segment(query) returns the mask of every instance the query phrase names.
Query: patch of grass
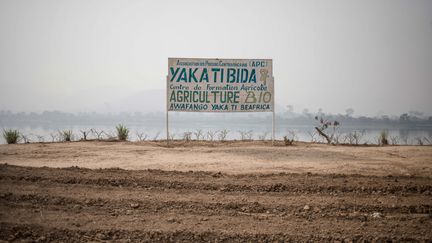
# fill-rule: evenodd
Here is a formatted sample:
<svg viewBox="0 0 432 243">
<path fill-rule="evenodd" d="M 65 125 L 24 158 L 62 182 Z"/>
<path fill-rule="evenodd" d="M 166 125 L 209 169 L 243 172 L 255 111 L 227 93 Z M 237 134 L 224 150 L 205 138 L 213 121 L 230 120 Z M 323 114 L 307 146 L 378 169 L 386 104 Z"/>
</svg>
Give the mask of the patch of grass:
<svg viewBox="0 0 432 243">
<path fill-rule="evenodd" d="M 64 131 L 59 131 L 60 139 L 61 141 L 68 142 L 72 141 L 73 137 L 73 133 L 72 130 L 62 130 Z"/>
<path fill-rule="evenodd" d="M 19 141 L 20 137 L 20 134 L 18 130 L 6 129 L 8 130 L 3 129 L 3 136 L 7 143 L 10 144 L 15 144 Z"/>
<path fill-rule="evenodd" d="M 117 132 L 117 136 L 119 140 L 124 141 L 126 141 L 129 135 L 129 129 L 125 126 L 121 124 L 118 124 L 116 127 Z"/>
<path fill-rule="evenodd" d="M 379 144 L 382 145 L 387 145 L 389 144 L 388 137 L 389 135 L 387 130 L 383 130 L 380 132 L 379 139 Z"/>
</svg>

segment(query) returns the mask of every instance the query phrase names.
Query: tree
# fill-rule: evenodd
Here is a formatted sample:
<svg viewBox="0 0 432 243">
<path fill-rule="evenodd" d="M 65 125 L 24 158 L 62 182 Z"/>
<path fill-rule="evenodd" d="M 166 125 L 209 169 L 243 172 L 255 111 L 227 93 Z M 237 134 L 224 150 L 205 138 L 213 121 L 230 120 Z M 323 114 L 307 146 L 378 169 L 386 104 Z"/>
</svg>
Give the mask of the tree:
<svg viewBox="0 0 432 243">
<path fill-rule="evenodd" d="M 399 120 L 403 122 L 411 120 L 410 119 L 410 118 L 408 114 L 406 113 L 405 113 L 401 115 Z"/>
<path fill-rule="evenodd" d="M 338 121 L 332 121 L 334 122 L 325 119 L 324 117 L 315 116 L 315 121 L 316 119 L 319 123 L 319 126 L 315 127 L 315 128 L 319 135 L 323 137 L 324 137 L 327 141 L 329 145 L 332 141 L 337 128 L 340 124 Z M 326 134 L 325 130 L 330 127 L 332 128 L 332 133 L 330 134 Z"/>
<path fill-rule="evenodd" d="M 354 109 L 353 108 L 350 108 L 346 109 L 345 113 L 346 111 L 346 116 L 349 117 L 351 117 L 354 113 Z"/>
</svg>

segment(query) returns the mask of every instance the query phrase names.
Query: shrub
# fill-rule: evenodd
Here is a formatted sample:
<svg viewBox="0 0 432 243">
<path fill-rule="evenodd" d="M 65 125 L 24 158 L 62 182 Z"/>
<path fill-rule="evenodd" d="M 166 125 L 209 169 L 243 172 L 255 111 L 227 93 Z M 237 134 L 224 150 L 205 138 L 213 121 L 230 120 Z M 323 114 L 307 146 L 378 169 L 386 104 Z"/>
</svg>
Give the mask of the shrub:
<svg viewBox="0 0 432 243">
<path fill-rule="evenodd" d="M 84 130 L 80 130 L 80 131 L 82 135 L 81 141 L 82 140 L 86 141 L 88 136 L 90 132 L 91 131 Z"/>
<path fill-rule="evenodd" d="M 14 130 L 10 129 L 7 130 L 3 129 L 3 136 L 7 143 L 10 144 L 16 144 L 20 138 L 20 134 L 18 130 Z"/>
<path fill-rule="evenodd" d="M 226 141 L 227 136 L 229 132 L 227 129 L 223 129 L 225 130 L 221 130 L 218 135 L 219 140 L 222 142 Z"/>
<path fill-rule="evenodd" d="M 95 129 L 91 129 L 90 132 L 94 134 L 95 137 L 99 140 L 101 140 L 103 138 L 103 134 L 106 133 L 102 130 L 99 131 Z"/>
<path fill-rule="evenodd" d="M 247 131 L 239 131 L 241 141 L 252 140 L 253 132 L 254 131 L 251 130 Z"/>
<path fill-rule="evenodd" d="M 293 144 L 294 140 L 294 137 L 293 139 L 289 139 L 288 136 L 284 136 L 284 142 L 285 146 L 288 146 Z"/>
<path fill-rule="evenodd" d="M 116 126 L 117 134 L 118 139 L 123 141 L 127 140 L 129 133 L 129 129 L 125 126 L 121 124 L 120 124 Z"/>
<path fill-rule="evenodd" d="M 387 145 L 389 144 L 388 139 L 388 132 L 386 130 L 382 130 L 380 133 L 379 138 L 379 144 L 382 145 Z"/>
<path fill-rule="evenodd" d="M 157 141 L 159 136 L 161 132 L 159 131 L 154 135 L 153 140 L 153 141 Z"/>
<path fill-rule="evenodd" d="M 148 137 L 148 135 L 143 133 L 144 132 L 136 132 L 136 135 L 138 139 L 138 141 L 145 141 Z"/>
<path fill-rule="evenodd" d="M 265 141 L 268 134 L 268 132 L 264 132 L 263 134 L 258 136 L 258 139 L 262 141 Z"/>
<path fill-rule="evenodd" d="M 72 130 L 62 130 L 64 131 L 59 131 L 59 133 L 61 141 L 68 142 L 72 141 L 73 137 L 73 133 Z"/>
<path fill-rule="evenodd" d="M 202 137 L 204 141 L 205 138 L 203 132 L 201 129 L 197 129 L 194 133 L 195 136 L 197 141 L 199 141 Z"/>
<path fill-rule="evenodd" d="M 208 140 L 213 141 L 217 133 L 218 132 L 213 131 L 209 131 L 208 130 L 207 135 Z"/>
<path fill-rule="evenodd" d="M 340 124 L 338 121 L 332 121 L 334 122 L 324 119 L 326 118 L 322 117 L 315 116 L 315 121 L 316 119 L 319 123 L 319 126 L 316 126 L 315 128 L 319 135 L 325 138 L 326 139 L 328 144 L 330 144 L 332 141 L 336 132 L 336 130 Z M 328 128 L 331 128 L 329 127 L 333 128 L 331 134 L 328 134 L 324 131 Z"/>
<path fill-rule="evenodd" d="M 189 142 L 190 141 L 192 136 L 192 132 L 191 132 L 187 131 L 189 132 L 184 132 L 183 136 L 183 140 L 187 142 Z"/>
</svg>

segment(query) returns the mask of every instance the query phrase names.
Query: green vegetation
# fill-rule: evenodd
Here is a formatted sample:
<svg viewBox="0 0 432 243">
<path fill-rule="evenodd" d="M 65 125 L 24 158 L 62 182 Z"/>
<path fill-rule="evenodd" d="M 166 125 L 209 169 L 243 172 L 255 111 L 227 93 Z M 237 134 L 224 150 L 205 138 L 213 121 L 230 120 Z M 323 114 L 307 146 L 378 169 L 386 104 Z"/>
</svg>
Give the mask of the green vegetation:
<svg viewBox="0 0 432 243">
<path fill-rule="evenodd" d="M 62 130 L 64 131 L 59 131 L 60 141 L 67 142 L 68 142 L 72 141 L 73 137 L 73 133 L 72 130 Z"/>
<path fill-rule="evenodd" d="M 129 133 L 129 129 L 125 126 L 121 124 L 120 124 L 116 126 L 117 134 L 118 139 L 122 141 L 126 141 L 128 137 Z"/>
<path fill-rule="evenodd" d="M 379 136 L 379 141 L 378 141 L 380 145 L 387 145 L 389 144 L 388 137 L 388 131 L 386 130 L 382 130 Z"/>
<path fill-rule="evenodd" d="M 20 137 L 20 134 L 18 130 L 14 130 L 10 129 L 7 130 L 3 129 L 3 136 L 5 140 L 6 140 L 8 144 L 15 144 L 19 141 Z"/>
</svg>

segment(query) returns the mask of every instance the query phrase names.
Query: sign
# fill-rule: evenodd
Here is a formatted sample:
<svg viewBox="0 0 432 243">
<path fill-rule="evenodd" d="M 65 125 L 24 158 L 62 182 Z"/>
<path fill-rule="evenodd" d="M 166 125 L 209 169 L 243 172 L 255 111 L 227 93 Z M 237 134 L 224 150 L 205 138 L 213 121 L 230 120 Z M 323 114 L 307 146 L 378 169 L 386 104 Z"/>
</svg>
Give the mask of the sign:
<svg viewBox="0 0 432 243">
<path fill-rule="evenodd" d="M 167 88 L 167 111 L 198 112 L 274 112 L 274 82 L 272 70 L 272 59 L 212 59 L 190 58 L 168 58 L 168 65 Z"/>
</svg>

